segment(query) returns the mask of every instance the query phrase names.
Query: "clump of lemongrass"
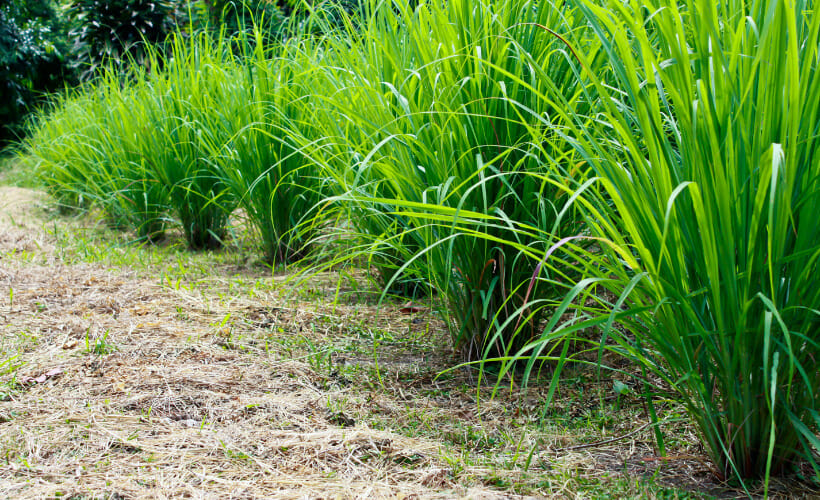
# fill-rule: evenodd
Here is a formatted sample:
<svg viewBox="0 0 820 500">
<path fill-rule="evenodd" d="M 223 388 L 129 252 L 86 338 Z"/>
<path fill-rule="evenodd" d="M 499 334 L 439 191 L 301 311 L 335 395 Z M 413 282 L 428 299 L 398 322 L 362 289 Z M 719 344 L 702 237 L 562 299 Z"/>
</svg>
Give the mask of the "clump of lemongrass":
<svg viewBox="0 0 820 500">
<path fill-rule="evenodd" d="M 559 217 L 562 191 L 543 178 L 564 175 L 543 160 L 544 153 L 572 162 L 565 145 L 546 152 L 542 144 L 533 143 L 533 136 L 545 132 L 534 116 L 559 114 L 544 98 L 558 92 L 580 108 L 587 106 L 583 80 L 571 77 L 580 69 L 559 38 L 545 35 L 537 24 L 551 26 L 586 47 L 593 60 L 596 46 L 584 37 L 584 26 L 574 9 L 549 3 L 484 1 L 476 3 L 457 0 L 443 4 L 423 4 L 414 9 L 405 4 L 372 7 L 369 23 L 351 38 L 330 39 L 321 120 L 330 137 L 317 146 L 314 158 L 327 157 L 350 167 L 327 166 L 338 187 L 338 196 L 358 234 L 372 241 L 367 250 L 388 287 L 404 275 L 438 293 L 455 344 L 470 357 L 515 350 L 539 334 L 540 317 L 532 317 L 527 331 L 510 329 L 497 333 L 507 317 L 522 305 L 521 283 L 530 280 L 533 264 L 520 256 L 520 246 L 544 250 L 546 243 L 539 237 L 513 230 L 512 221 L 559 233 L 578 231 L 578 221 L 569 216 Z M 509 222 L 487 224 L 476 230 L 487 237 L 459 233 L 431 206 L 481 213 Z M 550 286 L 539 284 L 537 294 L 552 294 Z"/>
<path fill-rule="evenodd" d="M 641 2 L 597 2 L 577 1 L 603 45 L 614 80 L 606 85 L 589 72 L 603 98 L 595 122 L 579 114 L 565 131 L 599 179 L 597 185 L 578 194 L 592 235 L 602 239 L 600 252 L 584 254 L 564 243 L 579 258 L 586 259 L 589 276 L 574 292 L 593 286 L 610 290 L 618 299 L 600 308 L 577 308 L 590 317 L 585 326 L 598 324 L 618 346 L 613 349 L 637 361 L 681 396 L 721 477 L 742 479 L 763 478 L 795 470 L 802 459 L 816 465 L 820 344 L 820 293 L 814 284 L 820 252 L 819 219 L 814 203 L 820 193 L 819 144 L 815 126 L 820 116 L 820 80 L 816 63 L 820 44 L 820 21 L 809 3 L 781 0 L 765 3 L 715 3 L 702 0 L 662 1 L 655 8 Z M 535 343 L 523 355 L 535 362 L 544 344 Z M 620 322 L 630 334 L 613 327 Z M 561 333 L 558 327 L 544 339 Z"/>
</svg>

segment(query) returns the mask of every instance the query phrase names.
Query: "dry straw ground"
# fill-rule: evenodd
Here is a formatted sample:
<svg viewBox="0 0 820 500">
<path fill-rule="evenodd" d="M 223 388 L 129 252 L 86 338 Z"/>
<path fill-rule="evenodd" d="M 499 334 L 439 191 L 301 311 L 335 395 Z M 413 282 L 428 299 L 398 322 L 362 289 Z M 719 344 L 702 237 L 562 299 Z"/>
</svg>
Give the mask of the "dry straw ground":
<svg viewBox="0 0 820 500">
<path fill-rule="evenodd" d="M 514 392 L 476 402 L 475 382 L 468 370 L 459 370 L 437 380 L 434 375 L 454 363 L 453 356 L 440 348 L 446 336 L 425 308 L 405 315 L 397 305 L 376 307 L 372 300 L 329 300 L 340 281 L 316 278 L 297 298 L 282 292 L 282 277 L 271 278 L 267 270 L 224 261 L 205 267 L 210 273 L 175 277 L 160 265 L 122 266 L 65 258 L 56 234 L 79 231 L 80 223 L 47 215 L 42 194 L 21 188 L 1 187 L 0 196 L 0 402 L 0 498 L 478 498 L 638 496 L 700 495 L 709 485 L 709 469 L 684 423 L 673 430 L 678 443 L 671 458 L 658 460 L 638 402 L 623 417 L 605 418 L 612 409 L 612 397 L 598 394 L 579 376 L 579 391 L 558 401 L 551 412 L 577 424 L 572 433 L 566 425 L 537 425 L 541 409 L 538 392 Z M 637 483 L 648 476 L 656 481 L 648 491 Z M 684 490 L 664 489 L 673 483 Z"/>
</svg>

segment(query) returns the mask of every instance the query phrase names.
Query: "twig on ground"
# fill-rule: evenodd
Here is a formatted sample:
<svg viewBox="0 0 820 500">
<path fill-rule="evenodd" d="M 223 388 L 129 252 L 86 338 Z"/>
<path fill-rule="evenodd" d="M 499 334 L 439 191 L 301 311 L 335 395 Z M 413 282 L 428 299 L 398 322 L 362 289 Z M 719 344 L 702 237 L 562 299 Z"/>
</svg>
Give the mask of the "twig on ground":
<svg viewBox="0 0 820 500">
<path fill-rule="evenodd" d="M 596 447 L 620 441 L 638 433 L 651 425 L 651 422 L 643 425 L 623 435 L 608 439 L 591 443 L 560 448 L 555 452 L 563 452 Z"/>
</svg>

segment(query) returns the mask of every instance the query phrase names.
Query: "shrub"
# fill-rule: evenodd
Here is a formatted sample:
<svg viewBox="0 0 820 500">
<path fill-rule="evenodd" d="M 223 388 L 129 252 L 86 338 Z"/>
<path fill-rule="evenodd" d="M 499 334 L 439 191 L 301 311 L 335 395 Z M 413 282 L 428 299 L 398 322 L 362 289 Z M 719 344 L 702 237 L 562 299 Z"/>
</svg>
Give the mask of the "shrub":
<svg viewBox="0 0 820 500">
<path fill-rule="evenodd" d="M 163 43 L 170 33 L 176 29 L 181 12 L 179 2 L 175 0 L 72 0 L 68 13 L 71 19 L 72 28 L 70 33 L 74 64 L 85 78 L 95 75 L 103 65 L 108 64 L 122 70 L 133 64 L 144 67 L 149 59 L 149 46 Z"/>
<path fill-rule="evenodd" d="M 0 0 L 0 93 L 3 97 L 0 103 L 0 146 L 21 133 L 20 125 L 27 114 L 42 101 L 44 94 L 59 89 L 73 80 L 66 63 L 67 45 L 66 32 L 53 2 L 49 0 Z"/>
</svg>

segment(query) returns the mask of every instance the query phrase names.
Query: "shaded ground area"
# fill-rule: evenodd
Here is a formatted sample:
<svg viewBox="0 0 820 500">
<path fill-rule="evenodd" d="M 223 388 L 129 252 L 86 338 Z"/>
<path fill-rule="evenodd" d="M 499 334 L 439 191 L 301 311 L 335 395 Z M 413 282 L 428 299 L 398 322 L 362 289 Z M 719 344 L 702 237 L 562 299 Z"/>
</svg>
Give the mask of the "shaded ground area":
<svg viewBox="0 0 820 500">
<path fill-rule="evenodd" d="M 170 248 L 149 251 L 123 244 L 98 249 L 81 222 L 48 216 L 43 196 L 30 190 L 0 186 L 0 497 L 17 498 L 403 498 L 642 497 L 675 498 L 737 495 L 711 482 L 710 466 L 675 405 L 667 405 L 671 454 L 659 459 L 639 398 L 613 395 L 611 385 L 578 371 L 550 409 L 542 409 L 543 391 L 502 390 L 496 398 L 478 397 L 473 372 L 466 368 L 436 375 L 455 364 L 441 324 L 424 304 L 408 309 L 397 303 L 380 306 L 351 273 L 315 276 L 294 293 L 287 276 L 270 277 L 270 270 L 250 265 L 245 257 L 228 253 L 198 256 Z M 114 255 L 103 263 L 96 257 L 102 253 Z"/>
</svg>

